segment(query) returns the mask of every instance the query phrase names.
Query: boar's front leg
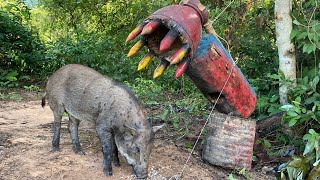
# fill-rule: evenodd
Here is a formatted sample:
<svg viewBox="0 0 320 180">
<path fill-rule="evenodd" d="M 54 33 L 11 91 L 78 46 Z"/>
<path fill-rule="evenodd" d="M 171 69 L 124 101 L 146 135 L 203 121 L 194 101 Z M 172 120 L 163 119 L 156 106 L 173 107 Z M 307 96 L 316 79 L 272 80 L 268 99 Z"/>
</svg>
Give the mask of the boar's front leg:
<svg viewBox="0 0 320 180">
<path fill-rule="evenodd" d="M 115 136 L 113 131 L 112 134 L 112 139 L 111 137 L 112 144 L 113 160 L 114 165 L 117 167 L 121 166 L 120 165 L 120 163 L 118 153 L 118 149 L 115 142 Z"/>
<path fill-rule="evenodd" d="M 111 166 L 112 158 L 112 153 L 113 155 L 112 149 L 113 151 L 112 144 L 112 135 L 111 128 L 110 128 L 105 124 L 98 121 L 96 125 L 96 130 L 102 147 L 103 157 L 103 168 L 104 174 L 108 176 L 112 176 L 112 164 Z"/>
<path fill-rule="evenodd" d="M 85 155 L 85 154 L 82 150 L 80 145 L 78 133 L 79 120 L 69 114 L 69 129 L 72 142 L 73 150 L 74 152 L 79 154 L 81 155 Z"/>
<path fill-rule="evenodd" d="M 55 105 L 53 109 L 54 120 L 53 127 L 53 131 L 52 148 L 51 152 L 59 151 L 60 136 L 61 122 L 64 111 L 65 111 L 62 105 Z"/>
</svg>

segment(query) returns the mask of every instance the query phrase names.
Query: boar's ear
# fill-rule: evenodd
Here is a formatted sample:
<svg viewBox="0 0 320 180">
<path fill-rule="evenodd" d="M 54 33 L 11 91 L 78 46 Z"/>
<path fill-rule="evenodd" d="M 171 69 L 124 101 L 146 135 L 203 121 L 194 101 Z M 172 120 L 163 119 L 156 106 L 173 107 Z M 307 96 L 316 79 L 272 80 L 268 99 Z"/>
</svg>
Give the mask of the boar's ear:
<svg viewBox="0 0 320 180">
<path fill-rule="evenodd" d="M 164 124 L 157 126 L 153 126 L 152 128 L 152 132 L 155 133 L 160 129 L 164 127 L 166 125 Z"/>
<path fill-rule="evenodd" d="M 136 134 L 137 130 L 135 128 L 125 125 L 124 124 L 125 131 L 127 131 L 131 133 L 132 135 Z"/>
</svg>

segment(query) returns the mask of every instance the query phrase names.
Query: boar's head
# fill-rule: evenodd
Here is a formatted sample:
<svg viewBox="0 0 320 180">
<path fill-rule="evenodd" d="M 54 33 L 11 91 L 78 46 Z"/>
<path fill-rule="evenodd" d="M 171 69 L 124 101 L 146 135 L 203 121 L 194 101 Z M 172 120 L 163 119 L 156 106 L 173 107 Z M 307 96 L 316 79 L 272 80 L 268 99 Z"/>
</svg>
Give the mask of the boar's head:
<svg viewBox="0 0 320 180">
<path fill-rule="evenodd" d="M 123 133 L 117 133 L 115 137 L 116 144 L 118 149 L 122 155 L 126 158 L 127 162 L 133 167 L 134 174 L 139 178 L 147 178 L 148 174 L 148 162 L 150 153 L 153 146 L 155 132 L 162 128 L 164 125 L 154 126 L 151 128 L 138 129 L 126 126 Z"/>
</svg>

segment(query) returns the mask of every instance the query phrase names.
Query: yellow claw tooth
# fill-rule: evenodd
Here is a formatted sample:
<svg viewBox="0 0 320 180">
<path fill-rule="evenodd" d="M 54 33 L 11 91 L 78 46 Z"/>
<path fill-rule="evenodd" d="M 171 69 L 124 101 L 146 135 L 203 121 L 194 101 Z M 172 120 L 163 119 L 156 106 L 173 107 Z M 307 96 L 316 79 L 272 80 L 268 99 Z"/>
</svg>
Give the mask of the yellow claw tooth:
<svg viewBox="0 0 320 180">
<path fill-rule="evenodd" d="M 131 31 L 127 38 L 125 42 L 128 42 L 134 39 L 141 33 L 143 28 L 146 23 L 142 23 L 138 25 L 135 29 Z"/>
<path fill-rule="evenodd" d="M 137 53 L 137 51 L 138 51 L 146 44 L 146 40 L 144 39 L 140 39 L 130 50 L 127 56 L 128 57 L 130 57 Z"/>
<path fill-rule="evenodd" d="M 155 70 L 153 76 L 153 78 L 156 78 L 162 75 L 169 64 L 169 62 L 164 59 L 162 59 L 161 62 Z"/>
<path fill-rule="evenodd" d="M 183 46 L 173 54 L 170 64 L 172 65 L 177 63 L 181 61 L 183 59 L 190 49 L 188 44 L 187 44 Z"/>
<path fill-rule="evenodd" d="M 153 57 L 154 57 L 154 54 L 153 53 L 149 53 L 139 62 L 138 67 L 138 71 L 139 71 L 145 68 Z"/>
</svg>

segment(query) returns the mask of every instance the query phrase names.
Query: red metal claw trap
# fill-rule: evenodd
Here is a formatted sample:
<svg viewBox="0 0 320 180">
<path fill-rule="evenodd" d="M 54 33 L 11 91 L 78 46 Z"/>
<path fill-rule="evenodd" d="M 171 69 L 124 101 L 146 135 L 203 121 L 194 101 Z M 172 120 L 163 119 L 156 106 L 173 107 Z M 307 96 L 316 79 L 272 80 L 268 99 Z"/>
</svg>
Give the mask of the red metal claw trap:
<svg viewBox="0 0 320 180">
<path fill-rule="evenodd" d="M 145 68 L 152 58 L 156 55 L 160 60 L 160 64 L 156 69 L 153 77 L 155 78 L 161 75 L 169 64 L 171 65 L 178 64 L 176 71 L 176 77 L 181 76 L 185 71 L 187 75 L 207 98 L 213 104 L 222 90 L 222 95 L 219 99 L 216 106 L 217 110 L 224 113 L 232 113 L 232 115 L 247 118 L 254 110 L 256 103 L 256 95 L 244 76 L 233 61 L 230 55 L 219 41 L 212 35 L 206 35 L 201 39 L 202 28 L 208 21 L 208 12 L 202 4 L 197 0 L 184 0 L 178 5 L 173 5 L 162 8 L 155 12 L 133 30 L 129 35 L 126 41 L 130 41 L 136 38 L 140 34 L 142 35 L 141 39 L 129 50 L 128 57 L 132 56 L 145 45 L 149 49 L 149 53 L 139 62 L 138 70 Z"/>
<path fill-rule="evenodd" d="M 256 95 L 254 91 L 251 87 L 242 73 L 223 46 L 213 35 L 209 34 L 203 37 L 197 50 L 194 58 L 191 62 L 186 71 L 188 76 L 198 88 L 207 98 L 210 102 L 214 103 L 222 90 L 221 95 L 217 103 L 216 108 L 219 111 L 225 113 L 230 113 L 235 116 L 245 117 L 245 118 L 249 117 L 254 110 L 256 103 Z"/>
<path fill-rule="evenodd" d="M 141 34 L 142 36 L 140 40 L 131 48 L 128 54 L 128 58 L 133 55 L 144 46 L 148 46 L 149 52 L 140 62 L 138 70 L 145 68 L 154 55 L 161 59 L 161 62 L 155 71 L 154 78 L 159 77 L 170 63 L 172 65 L 180 62 L 184 58 L 191 59 L 198 47 L 201 37 L 202 27 L 208 20 L 208 12 L 202 4 L 197 0 L 186 0 L 177 5 L 173 5 L 162 8 L 158 10 L 151 15 L 143 22 L 136 27 L 127 37 L 126 42 L 131 41 Z M 183 74 L 184 67 L 179 69 L 181 69 L 177 74 Z"/>
</svg>

